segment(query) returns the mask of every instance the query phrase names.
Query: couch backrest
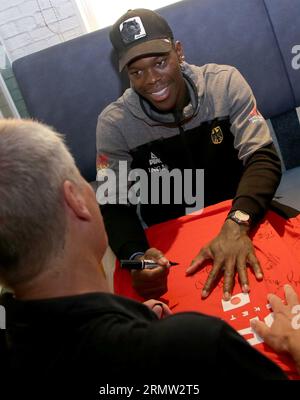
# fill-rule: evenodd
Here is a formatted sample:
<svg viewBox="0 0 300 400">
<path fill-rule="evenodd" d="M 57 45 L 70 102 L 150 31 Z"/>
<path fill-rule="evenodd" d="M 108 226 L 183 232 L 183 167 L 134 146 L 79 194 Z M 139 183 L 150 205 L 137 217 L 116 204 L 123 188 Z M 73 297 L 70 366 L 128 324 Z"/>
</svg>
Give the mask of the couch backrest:
<svg viewBox="0 0 300 400">
<path fill-rule="evenodd" d="M 240 70 L 250 84 L 257 99 L 259 109 L 267 119 L 292 110 L 300 104 L 300 72 L 292 67 L 292 47 L 300 43 L 300 7 L 299 0 L 225 0 L 185 0 L 159 10 L 160 14 L 166 17 L 174 32 L 175 38 L 181 41 L 184 47 L 187 61 L 194 64 L 217 63 L 234 65 Z M 52 47 L 17 60 L 13 64 L 13 69 L 31 116 L 52 126 L 66 135 L 66 139 L 82 173 L 90 181 L 95 179 L 95 134 L 97 118 L 103 108 L 118 97 L 126 86 L 126 79 L 119 76 L 108 36 L 108 29 L 103 29 Z"/>
</svg>

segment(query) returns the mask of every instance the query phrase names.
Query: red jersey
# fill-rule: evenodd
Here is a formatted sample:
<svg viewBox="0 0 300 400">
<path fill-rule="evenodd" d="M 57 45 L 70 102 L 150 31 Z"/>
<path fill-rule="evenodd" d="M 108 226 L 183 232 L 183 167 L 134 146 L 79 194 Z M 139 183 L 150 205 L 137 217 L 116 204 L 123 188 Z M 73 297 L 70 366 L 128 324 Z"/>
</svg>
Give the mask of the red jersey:
<svg viewBox="0 0 300 400">
<path fill-rule="evenodd" d="M 168 292 L 160 299 L 168 304 L 174 313 L 185 311 L 197 311 L 219 317 L 227 322 L 234 328 L 251 344 L 280 366 L 290 379 L 300 379 L 292 360 L 288 355 L 277 354 L 258 337 L 250 327 L 250 320 L 257 319 L 264 321 L 268 324 L 272 323 L 272 311 L 267 301 L 267 294 L 273 293 L 284 299 L 283 286 L 288 283 L 300 294 L 300 216 L 286 220 L 270 211 L 256 229 L 251 232 L 251 236 L 257 256 L 261 264 L 264 275 L 263 281 L 257 281 L 250 267 L 248 271 L 250 290 L 248 294 L 242 293 L 237 274 L 232 297 L 230 301 L 223 301 L 223 278 L 207 299 L 201 299 L 201 292 L 212 265 L 211 261 L 193 275 L 186 277 L 185 271 L 200 249 L 217 235 L 231 207 L 231 201 L 226 201 L 215 205 L 208 207 L 201 213 L 196 213 L 149 227 L 146 232 L 150 246 L 160 249 L 170 261 L 179 262 L 178 266 L 171 267 L 168 279 Z M 127 296 L 141 301 L 145 300 L 132 289 L 130 272 L 126 270 L 121 270 L 117 262 L 114 279 L 115 293 Z"/>
</svg>

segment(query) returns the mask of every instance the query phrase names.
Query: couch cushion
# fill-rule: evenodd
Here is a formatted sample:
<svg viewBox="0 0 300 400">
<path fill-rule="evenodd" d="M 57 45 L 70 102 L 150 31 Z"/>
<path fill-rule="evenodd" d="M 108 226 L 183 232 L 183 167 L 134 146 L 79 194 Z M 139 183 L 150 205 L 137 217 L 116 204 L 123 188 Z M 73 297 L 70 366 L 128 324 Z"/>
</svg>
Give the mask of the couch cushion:
<svg viewBox="0 0 300 400">
<path fill-rule="evenodd" d="M 286 1 L 280 0 L 264 0 L 270 19 L 273 28 L 277 38 L 279 48 L 281 52 L 285 65 L 286 70 L 290 81 L 291 88 L 295 97 L 295 106 L 300 106 L 300 60 L 299 56 L 300 50 L 300 35 L 299 31 L 300 23 L 300 5 L 299 0 L 290 0 Z"/>
<path fill-rule="evenodd" d="M 275 146 L 280 155 L 283 165 L 283 170 L 287 170 L 296 167 L 300 166 L 300 107 L 290 111 L 281 115 L 271 118 L 268 122 L 269 127 L 274 141 Z"/>
<path fill-rule="evenodd" d="M 187 61 L 195 64 L 216 63 L 233 65 L 238 68 L 250 84 L 257 99 L 259 111 L 267 118 L 280 114 L 295 107 L 294 98 L 280 50 L 263 0 L 190 0 L 177 3 L 160 10 L 161 15 L 165 16 L 174 32 L 174 37 L 183 43 Z"/>
<path fill-rule="evenodd" d="M 281 182 L 278 188 L 274 198 L 279 202 L 294 208 L 300 211 L 300 192 L 299 188 L 300 176 L 300 167 L 298 167 L 284 172 L 282 178 Z"/>
</svg>

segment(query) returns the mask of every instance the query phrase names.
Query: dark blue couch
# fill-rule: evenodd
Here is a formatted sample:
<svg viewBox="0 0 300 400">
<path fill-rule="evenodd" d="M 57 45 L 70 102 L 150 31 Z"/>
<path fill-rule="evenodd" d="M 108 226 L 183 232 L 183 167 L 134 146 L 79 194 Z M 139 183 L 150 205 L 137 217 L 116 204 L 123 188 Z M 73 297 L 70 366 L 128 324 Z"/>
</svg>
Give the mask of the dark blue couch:
<svg viewBox="0 0 300 400">
<path fill-rule="evenodd" d="M 160 14 L 166 17 L 174 31 L 175 37 L 183 43 L 187 61 L 194 64 L 215 63 L 235 65 L 249 82 L 257 99 L 259 110 L 267 119 L 276 143 L 279 147 L 285 173 L 277 194 L 279 201 L 300 209 L 300 124 L 296 109 L 300 104 L 300 58 L 295 51 L 300 43 L 300 0 L 186 0 L 159 10 Z M 66 135 L 67 141 L 82 173 L 90 181 L 95 180 L 95 132 L 98 115 L 105 106 L 118 97 L 127 85 L 126 76 L 119 76 L 108 36 L 108 29 L 103 29 L 52 47 L 17 60 L 13 64 L 13 69 L 31 116 L 47 123 Z"/>
</svg>

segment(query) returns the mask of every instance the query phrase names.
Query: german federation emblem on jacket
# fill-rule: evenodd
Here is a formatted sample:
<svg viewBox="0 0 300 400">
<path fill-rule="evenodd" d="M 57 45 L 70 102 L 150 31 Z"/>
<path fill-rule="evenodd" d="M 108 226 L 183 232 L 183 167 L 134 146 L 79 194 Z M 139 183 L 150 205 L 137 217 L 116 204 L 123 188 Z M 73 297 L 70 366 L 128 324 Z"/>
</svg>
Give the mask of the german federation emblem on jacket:
<svg viewBox="0 0 300 400">
<path fill-rule="evenodd" d="M 211 139 L 214 144 L 219 144 L 223 141 L 224 135 L 223 137 L 223 133 L 220 127 L 221 126 L 216 126 L 218 127 L 214 127 L 211 132 Z"/>
</svg>

